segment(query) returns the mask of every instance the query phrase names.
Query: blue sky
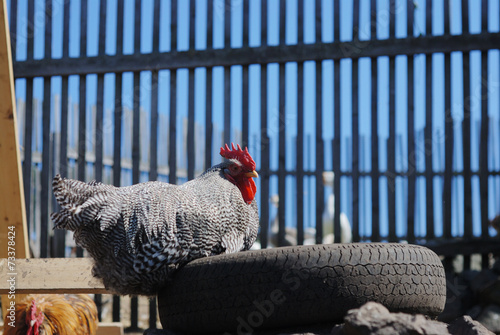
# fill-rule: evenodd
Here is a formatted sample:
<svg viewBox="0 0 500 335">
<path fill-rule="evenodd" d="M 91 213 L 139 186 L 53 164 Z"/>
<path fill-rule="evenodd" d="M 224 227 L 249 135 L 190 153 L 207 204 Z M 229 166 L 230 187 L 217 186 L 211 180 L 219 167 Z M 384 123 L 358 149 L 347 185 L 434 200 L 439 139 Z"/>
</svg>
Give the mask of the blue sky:
<svg viewBox="0 0 500 335">
<path fill-rule="evenodd" d="M 347 59 L 341 61 L 341 97 L 335 97 L 333 83 L 333 61 L 323 61 L 323 138 L 328 141 L 333 138 L 333 106 L 335 99 L 340 98 L 341 106 L 342 169 L 348 171 L 350 167 L 347 153 L 351 130 L 351 61 Z M 444 142 L 441 136 L 444 128 L 444 56 L 436 53 L 433 57 L 433 146 L 434 170 L 441 170 L 444 157 Z M 224 48 L 224 10 L 231 10 L 231 47 L 237 48 L 242 46 L 243 0 L 234 0 L 226 7 L 223 0 L 215 0 L 213 23 L 213 48 Z M 406 117 L 406 57 L 400 55 L 396 60 L 396 131 L 400 139 L 401 154 L 396 158 L 397 170 L 406 170 L 406 125 L 408 121 Z M 384 145 L 388 135 L 388 109 L 389 105 L 388 78 L 388 57 L 380 57 L 378 61 L 378 105 L 379 117 L 378 132 L 380 147 L 380 168 L 385 170 L 387 155 Z M 287 169 L 295 169 L 292 140 L 297 133 L 296 98 L 297 65 L 289 62 L 286 66 L 286 103 Z M 271 169 L 277 169 L 279 115 L 278 108 L 278 64 L 270 64 L 268 68 L 268 134 L 271 139 Z M 371 135 L 371 65 L 369 59 L 359 59 L 359 134 L 368 140 Z M 250 148 L 260 165 L 259 139 L 260 129 L 260 66 L 251 65 L 249 70 L 250 86 Z M 305 140 L 314 138 L 316 99 L 315 62 L 304 62 L 304 128 Z M 452 53 L 452 112 L 458 133 L 463 116 L 462 53 Z M 415 115 L 414 126 L 417 131 L 425 127 L 425 56 L 415 56 Z M 241 129 L 241 66 L 233 66 L 231 72 L 231 138 L 235 139 L 235 130 Z M 224 90 L 224 72 L 222 68 L 213 68 L 213 122 L 219 130 L 223 130 Z M 474 122 L 480 120 L 481 100 L 477 90 L 481 85 L 479 52 L 471 52 L 471 117 Z M 99 0 L 88 0 L 87 57 L 97 56 L 99 15 Z M 153 0 L 143 0 L 142 6 L 140 51 L 148 54 L 152 49 Z M 63 0 L 53 0 L 52 58 L 60 58 L 62 54 Z M 80 57 L 80 1 L 71 0 L 69 57 Z M 188 103 L 187 90 L 188 70 L 180 69 L 177 75 L 177 127 L 182 130 L 182 118 L 187 117 Z M 189 46 L 189 1 L 178 1 L 178 50 L 187 50 Z M 200 124 L 205 124 L 205 69 L 195 69 L 195 118 Z M 27 0 L 18 0 L 18 39 L 16 60 L 26 60 Z M 35 0 L 35 59 L 44 58 L 44 0 Z M 107 0 L 106 55 L 116 54 L 116 12 L 117 0 Z M 133 53 L 134 18 L 134 0 L 125 0 L 123 51 L 126 55 Z M 206 0 L 196 0 L 195 49 L 206 49 Z M 170 52 L 170 1 L 166 0 L 160 2 L 160 52 Z M 261 1 L 250 0 L 249 46 L 261 46 L 260 20 Z M 268 0 L 268 45 L 279 44 L 279 0 Z M 286 44 L 297 44 L 297 0 L 286 0 Z M 342 0 L 340 7 L 340 41 L 352 40 L 352 1 Z M 322 0 L 322 42 L 333 42 L 333 0 Z M 304 0 L 304 43 L 315 43 L 315 14 L 314 1 Z M 389 0 L 378 0 L 377 5 L 377 39 L 389 38 Z M 499 97 L 499 50 L 491 50 L 489 54 L 489 85 L 491 97 Z M 169 115 L 169 71 L 159 71 L 159 113 Z M 370 39 L 370 0 L 360 0 L 360 39 Z M 444 34 L 444 0 L 434 0 L 432 13 L 433 27 L 432 35 Z M 426 1 L 416 0 L 414 36 L 427 35 L 425 20 Z M 396 38 L 406 37 L 406 0 L 396 0 Z M 469 31 L 478 34 L 481 30 L 481 16 L 480 1 L 469 0 Z M 148 113 L 150 108 L 150 72 L 142 72 L 140 86 L 140 104 Z M 450 0 L 451 34 L 461 34 L 461 1 Z M 369 195 L 362 203 L 360 228 L 362 235 L 370 235 L 371 199 Z M 489 0 L 488 31 L 499 32 L 499 0 Z M 114 109 L 114 74 L 107 74 L 105 78 L 105 109 Z M 123 80 L 123 104 L 132 109 L 132 73 L 125 73 Z M 387 233 L 386 183 L 382 177 L 381 186 L 381 232 Z M 287 181 L 287 222 L 294 224 L 293 181 L 290 177 Z M 96 75 L 88 75 L 87 80 L 87 108 L 96 103 Z M 440 194 L 443 185 L 437 179 L 435 187 L 436 234 L 440 235 Z M 310 150 L 304 153 L 304 169 L 315 170 L 315 141 L 311 140 Z M 417 180 L 417 210 L 425 211 L 425 191 L 425 180 Z M 74 103 L 79 101 L 79 81 L 77 76 L 70 76 L 70 100 Z M 315 202 L 312 182 L 306 189 L 311 200 L 311 205 L 306 204 L 306 223 L 314 223 L 314 211 L 309 207 Z M 478 169 L 477 132 L 472 128 L 472 170 Z M 492 118 L 499 120 L 499 98 L 489 98 L 489 113 Z M 34 85 L 34 96 L 41 101 L 43 96 L 43 79 L 37 78 Z M 478 200 L 474 205 L 474 234 L 480 234 Z M 405 219 L 404 204 L 398 196 L 397 222 L 402 223 Z M 454 234 L 460 234 L 464 218 L 458 213 L 454 219 Z M 325 144 L 325 169 L 331 169 L 332 155 L 330 146 Z M 500 204 L 498 194 L 490 197 L 490 218 Z M 52 96 L 61 92 L 61 79 L 56 77 L 52 79 Z M 341 198 L 349 199 L 350 180 L 344 177 Z M 25 99 L 25 86 L 23 80 L 16 80 L 17 96 Z M 417 217 L 417 229 L 424 235 L 425 217 Z M 341 210 L 351 215 L 349 201 L 343 201 Z M 479 197 L 478 181 L 473 181 L 474 200 Z M 271 193 L 277 192 L 277 178 L 271 178 Z M 455 170 L 462 169 L 461 154 L 456 157 Z M 359 168 L 370 170 L 370 151 L 364 158 L 368 165 Z M 362 191 L 371 192 L 371 185 L 361 182 Z M 398 223 L 398 235 L 406 234 L 404 225 Z M 397 192 L 404 192 L 403 183 L 398 183 Z M 424 165 L 422 159 L 417 164 L 417 169 L 422 169 Z M 500 168 L 500 162 L 493 160 L 493 167 Z M 219 155 L 215 151 L 212 157 L 216 163 Z M 178 131 L 178 141 L 182 140 L 182 131 Z M 457 188 L 464 187 L 457 181 Z M 457 192 L 459 204 L 461 194 Z M 456 203 L 457 214 L 460 206 Z M 53 129 L 60 127 L 54 123 Z"/>
</svg>

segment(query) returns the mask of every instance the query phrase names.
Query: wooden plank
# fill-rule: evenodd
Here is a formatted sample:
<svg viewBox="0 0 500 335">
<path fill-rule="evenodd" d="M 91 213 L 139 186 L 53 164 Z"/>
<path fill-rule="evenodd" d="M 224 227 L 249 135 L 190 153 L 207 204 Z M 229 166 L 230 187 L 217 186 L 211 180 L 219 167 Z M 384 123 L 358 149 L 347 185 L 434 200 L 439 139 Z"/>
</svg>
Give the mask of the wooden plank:
<svg viewBox="0 0 500 335">
<path fill-rule="evenodd" d="M 483 33 L 470 35 L 421 36 L 417 38 L 384 39 L 371 41 L 359 49 L 359 41 L 293 45 L 262 46 L 249 48 L 176 51 L 165 53 L 135 54 L 124 55 L 120 54 L 95 57 L 30 60 L 14 63 L 14 78 L 20 78 L 82 74 L 107 73 L 112 69 L 114 73 L 200 67 L 261 64 L 285 62 L 312 61 L 327 59 L 337 60 L 349 57 L 354 59 L 365 57 L 442 53 L 457 51 L 488 50 L 494 45 L 500 45 L 500 33 Z M 172 39 L 172 46 L 176 46 L 176 40 Z M 346 50 L 359 50 L 359 52 L 346 52 Z M 119 7 L 124 2 L 118 1 Z"/>
<path fill-rule="evenodd" d="M 388 204 L 388 235 L 389 242 L 397 242 L 396 229 L 396 207 L 395 203 L 396 195 L 396 182 L 397 178 L 396 173 L 395 159 L 396 153 L 395 147 L 396 139 L 396 124 L 395 120 L 396 108 L 395 75 L 396 77 L 395 57 L 389 57 L 389 137 L 387 143 L 387 166 Z"/>
<path fill-rule="evenodd" d="M 250 93 L 249 86 L 249 67 L 250 66 L 246 65 L 242 67 L 242 142 L 241 144 L 242 148 L 249 146 L 249 124 L 250 126 L 249 117 L 249 97 Z"/>
<path fill-rule="evenodd" d="M 473 238 L 461 238 L 437 240 L 432 241 L 422 245 L 432 250 L 438 255 L 448 257 L 454 257 L 458 255 L 464 255 L 464 261 L 467 257 L 470 263 L 470 255 L 477 254 L 500 254 L 500 245 L 497 238 Z M 464 263 L 464 265 L 464 271 L 466 268 Z M 467 265 L 470 269 L 470 264 Z"/>
<path fill-rule="evenodd" d="M 261 137 L 260 141 L 261 149 L 261 164 L 259 173 L 260 177 L 261 203 L 260 221 L 261 223 L 260 236 L 261 248 L 263 249 L 268 246 L 269 214 L 269 199 L 270 165 L 269 167 L 270 154 L 269 150 L 270 140 L 267 133 L 268 129 L 267 114 L 268 116 L 267 99 L 267 82 L 268 78 L 267 73 L 267 64 L 263 64 L 260 68 L 261 89 L 260 96 L 261 101 L 260 112 L 261 131 L 260 132 Z M 266 47 L 268 43 L 267 25 L 268 9 L 266 0 L 261 0 L 261 46 Z"/>
<path fill-rule="evenodd" d="M 104 75 L 100 73 L 97 77 L 97 89 L 96 110 L 95 133 L 95 155 L 96 157 L 94 167 L 95 172 L 94 179 L 99 182 L 102 182 L 103 168 L 103 136 L 104 108 L 103 104 L 104 98 Z"/>
<path fill-rule="evenodd" d="M 463 83 L 464 111 L 466 114 L 462 122 L 463 142 L 463 167 L 464 189 L 464 236 L 473 236 L 472 227 L 472 199 L 471 194 L 472 190 L 471 179 L 472 175 L 471 170 L 471 120 L 470 114 L 471 106 L 470 99 L 471 95 L 470 84 L 470 57 L 469 53 L 463 53 Z"/>
<path fill-rule="evenodd" d="M 261 164 L 259 173 L 261 181 L 260 189 L 261 191 L 261 214 L 260 212 L 261 223 L 260 236 L 261 248 L 266 248 L 268 244 L 269 216 L 269 183 L 270 179 L 269 164 L 270 157 L 269 150 L 269 138 L 267 132 L 267 110 L 267 65 L 263 65 L 261 68 L 261 125 Z"/>
<path fill-rule="evenodd" d="M 132 183 L 135 184 L 139 183 L 140 177 L 140 164 L 141 160 L 140 143 L 140 139 L 141 135 L 140 130 L 140 89 L 138 90 L 135 89 L 136 87 L 140 87 L 140 72 L 133 72 L 133 84 L 134 90 L 133 99 L 133 112 L 132 135 Z"/>
<path fill-rule="evenodd" d="M 113 182 L 114 186 L 120 186 L 121 182 L 121 145 L 115 145 L 121 143 L 122 139 L 122 119 L 123 115 L 122 98 L 122 74 L 115 74 L 115 95 L 114 118 L 114 138 L 113 161 Z"/>
<path fill-rule="evenodd" d="M 177 119 L 176 113 L 177 87 L 177 70 L 170 70 L 170 99 L 169 122 L 169 160 L 168 158 L 169 166 L 169 183 L 173 184 L 177 184 L 177 168 L 176 145 L 176 141 L 177 129 L 176 125 Z"/>
<path fill-rule="evenodd" d="M 33 60 L 34 50 L 34 29 L 35 25 L 33 24 L 27 24 L 27 60 Z M 33 1 L 28 1 L 28 17 L 27 22 L 35 22 L 34 19 L 34 8 L 35 2 Z M 15 74 L 15 69 L 14 72 Z"/>
<path fill-rule="evenodd" d="M 63 20 L 63 32 L 62 57 L 64 58 L 68 58 L 69 56 L 69 33 L 70 27 L 69 29 L 70 11 L 70 3 L 64 0 L 63 5 L 63 13 L 64 11 Z M 31 22 L 33 21 L 28 21 Z"/>
<path fill-rule="evenodd" d="M 29 257 L 28 238 L 21 165 L 17 129 L 17 119 L 12 66 L 12 59 L 6 4 L 4 0 L 0 5 L 0 99 L 2 103 L 0 107 L 0 161 L 2 161 L 2 174 L 0 178 L 0 204 L 0 216 L 2 220 L 0 226 L 0 258 L 14 257 Z M 6 316 L 7 307 L 14 301 L 7 296 L 2 296 L 2 315 Z M 1 271 L 1 275 L 14 272 L 18 269 L 8 269 Z M 16 289 L 15 299 L 22 299 L 22 295 Z M 5 279 L 1 283 L 8 286 L 9 282 Z M 10 290 L 10 286 L 7 291 L 0 294 L 7 294 Z M 12 276 L 19 278 L 17 274 Z"/>
<path fill-rule="evenodd" d="M 304 239 L 304 170 L 303 172 L 304 164 L 304 155 L 300 154 L 296 154 L 296 175 L 297 205 L 296 209 L 297 221 L 297 244 L 302 246 Z M 297 134 L 296 153 L 304 153 L 304 63 L 300 61 L 297 65 Z M 299 29 L 301 29 L 302 25 L 299 25 Z M 303 0 L 299 1 L 303 3 Z M 303 5 L 299 8 L 303 8 Z"/>
<path fill-rule="evenodd" d="M 86 163 L 85 159 L 86 155 L 86 135 L 87 131 L 86 118 L 86 75 L 80 75 L 79 88 L 79 97 L 78 130 L 78 161 L 77 159 L 78 173 L 77 178 L 82 181 L 86 181 Z"/>
<path fill-rule="evenodd" d="M 150 139 L 149 176 L 149 180 L 157 180 L 158 174 L 158 121 L 159 117 L 158 110 L 158 71 L 152 71 L 151 88 L 151 112 L 150 135 Z"/>
<path fill-rule="evenodd" d="M 359 95 L 358 91 L 359 87 L 359 79 L 358 72 L 359 64 L 357 59 L 352 59 L 351 78 L 352 120 L 352 153 L 351 155 L 352 163 L 351 167 L 352 171 L 352 229 L 353 242 L 357 242 L 360 240 L 359 221 L 359 141 Z M 353 40 L 359 40 L 359 27 L 360 5 L 359 0 L 355 0 L 353 7 Z"/>
<path fill-rule="evenodd" d="M 380 226 L 379 221 L 380 217 L 379 206 L 379 201 L 380 197 L 379 192 L 379 157 L 378 153 L 379 149 L 378 122 L 378 58 L 371 58 L 371 139 L 371 170 L 370 175 L 372 187 L 371 197 L 372 203 L 371 241 L 376 242 L 380 241 Z M 377 0 L 371 0 L 370 8 L 371 12 L 371 29 L 370 40 L 376 40 L 377 30 L 377 26 L 376 22 L 377 18 Z"/>
<path fill-rule="evenodd" d="M 332 157 L 333 161 L 332 164 L 334 175 L 334 194 L 335 198 L 334 225 L 334 235 L 335 243 L 340 243 L 341 233 L 340 227 L 341 185 L 342 172 L 340 167 L 341 157 L 341 120 L 340 115 L 341 111 L 340 108 L 341 104 L 340 85 L 341 81 L 340 70 L 340 61 L 334 61 L 334 135 L 332 153 Z M 338 22 L 339 17 L 338 12 L 338 0 L 335 3 L 335 22 Z M 335 31 L 337 31 L 337 23 L 336 25 Z"/>
<path fill-rule="evenodd" d="M 189 38 L 189 49 L 191 50 L 195 50 L 195 39 L 196 35 L 195 24 L 195 17 L 196 9 L 195 0 L 190 0 L 189 5 L 189 30 L 188 34 Z"/>
<path fill-rule="evenodd" d="M 206 70 L 206 94 L 205 127 L 205 167 L 204 165 L 205 170 L 212 166 L 212 135 L 213 131 L 212 116 L 212 76 L 213 70 L 210 66 Z"/>
<path fill-rule="evenodd" d="M 195 69 L 189 69 L 188 78 L 188 118 L 187 141 L 187 174 L 188 180 L 194 179 L 195 175 L 195 154 L 196 150 L 195 145 L 195 100 L 196 100 L 195 93 Z"/>
<path fill-rule="evenodd" d="M 160 21 L 160 0 L 154 0 L 154 4 L 153 25 L 153 43 L 152 52 L 154 53 L 158 53 L 159 51 Z"/>
<path fill-rule="evenodd" d="M 242 43 L 243 47 L 248 47 L 249 45 L 249 21 L 250 23 L 249 16 L 250 11 L 249 6 L 250 0 L 243 0 L 243 34 Z"/>
<path fill-rule="evenodd" d="M 223 121 L 224 127 L 224 143 L 229 144 L 232 138 L 231 133 L 231 67 L 227 66 L 228 67 L 224 67 L 224 117 Z"/>
<path fill-rule="evenodd" d="M 286 135 L 286 128 L 285 93 L 286 83 L 285 64 L 280 62 L 279 67 L 279 80 L 278 85 L 279 95 L 278 97 L 279 101 L 278 112 L 279 110 L 278 139 L 278 145 L 279 149 L 278 154 L 278 194 L 279 198 L 278 209 L 278 246 L 285 246 L 285 223 L 286 191 Z M 283 0 L 281 2 L 283 5 Z"/>
<path fill-rule="evenodd" d="M 15 260 L 17 277 L 16 286 L 16 293 L 25 294 L 46 293 L 111 293 L 105 289 L 101 280 L 93 277 L 91 271 L 93 264 L 93 260 L 89 258 L 59 258 L 31 259 L 19 258 Z M 11 277 L 8 267 L 8 261 L 5 259 L 0 259 L 0 294 L 6 294 L 9 290 L 9 283 L 7 280 Z"/>
<path fill-rule="evenodd" d="M 106 14 L 107 6 L 107 0 L 101 0 L 100 2 L 99 15 L 99 26 L 98 47 L 98 54 L 100 55 L 104 55 L 105 53 L 106 39 L 106 22 L 107 12 Z"/>
<path fill-rule="evenodd" d="M 316 243 L 321 244 L 323 241 L 323 212 L 325 203 L 323 178 L 324 162 L 323 124 L 323 116 L 322 95 L 323 91 L 322 84 L 323 73 L 322 60 L 315 62 L 316 92 L 316 122 L 315 127 L 316 157 L 315 180 L 316 200 L 315 209 L 316 223 L 315 221 L 316 231 Z M 316 43 L 320 43 L 322 40 L 322 11 L 321 0 L 316 0 L 315 7 L 315 15 L 316 19 L 315 32 L 315 36 Z"/>
<path fill-rule="evenodd" d="M 296 207 L 297 223 L 297 244 L 302 246 L 304 239 L 304 172 L 303 170 L 304 158 L 302 154 L 296 154 L 296 177 L 297 203 Z M 297 62 L 297 129 L 296 152 L 299 153 L 304 153 L 304 72 L 304 62 Z M 297 44 L 303 44 L 303 16 L 304 0 L 298 0 L 298 20 L 297 24 L 298 34 L 297 38 L 298 40 Z"/>
<path fill-rule="evenodd" d="M 232 5 L 230 2 L 227 6 L 225 1 L 223 4 L 224 22 L 224 48 L 228 50 L 231 46 L 231 31 L 232 9 Z M 240 4 L 241 6 L 241 1 Z"/>
<path fill-rule="evenodd" d="M 489 212 L 488 208 L 489 178 L 488 160 L 489 152 L 489 127 L 488 102 L 490 94 L 488 88 L 488 51 L 481 51 L 481 123 L 479 157 L 480 187 L 481 235 L 484 238 L 489 237 Z M 482 24 L 482 32 L 487 31 L 488 27 L 488 1 L 482 1 L 482 16 L 481 20 Z M 488 254 L 484 253 L 482 256 L 482 268 L 486 269 L 489 265 Z"/>
<path fill-rule="evenodd" d="M 212 122 L 212 67 L 206 67 L 206 82 L 205 86 L 206 90 L 205 129 L 205 160 L 204 169 L 206 170 L 212 166 L 212 132 L 213 134 Z M 213 8 L 214 4 L 213 1 L 207 1 L 207 24 L 206 28 L 207 36 L 207 41 L 206 50 L 213 49 Z"/>
<path fill-rule="evenodd" d="M 443 235 L 446 239 L 452 237 L 451 231 L 452 223 L 452 181 L 453 177 L 452 174 L 453 170 L 454 130 L 454 125 L 451 107 L 451 57 L 449 53 L 444 55 L 445 68 L 444 66 L 445 94 L 444 98 L 445 118 L 445 169 L 444 178 L 443 201 Z"/>
<path fill-rule="evenodd" d="M 17 51 L 16 53 L 17 47 L 17 23 L 18 4 L 17 0 L 11 0 L 10 3 L 10 15 L 9 19 L 10 25 L 11 49 L 11 53 L 13 61 L 17 60 L 16 59 Z"/>
<path fill-rule="evenodd" d="M 43 149 L 42 156 L 41 187 L 40 193 L 41 211 L 41 216 L 40 220 L 41 224 L 40 239 L 41 244 L 40 247 L 40 257 L 44 258 L 49 256 L 49 238 L 48 234 L 49 230 L 49 194 L 51 194 L 51 175 L 50 177 L 51 169 L 51 140 L 50 136 L 51 114 L 50 98 L 51 84 L 51 79 L 48 77 L 44 79 L 44 90 L 43 109 L 42 132 Z"/>
<path fill-rule="evenodd" d="M 123 53 L 123 42 L 124 20 L 124 2 L 122 1 L 117 1 L 117 19 L 116 40 L 116 55 L 122 55 Z"/>
<path fill-rule="evenodd" d="M 322 130 L 323 124 L 322 87 L 322 62 L 318 61 L 316 64 L 316 115 L 315 134 L 316 154 L 315 181 L 316 199 L 315 210 L 316 220 L 315 224 L 316 230 L 316 234 L 315 239 L 317 244 L 323 243 L 323 213 L 325 201 L 324 192 L 323 174 L 324 166 L 324 150 Z M 318 5 L 319 1 L 315 4 Z"/>
<path fill-rule="evenodd" d="M 286 108 L 285 100 L 286 88 L 286 68 L 285 63 L 279 63 L 278 92 L 278 115 L 279 113 L 278 122 L 278 195 L 279 199 L 278 206 L 278 246 L 285 246 L 285 233 L 286 225 L 285 218 L 286 212 L 285 210 L 287 201 L 286 190 Z M 280 7 L 279 16 L 279 42 L 281 45 L 285 44 L 285 32 L 286 4 L 285 0 L 280 0 L 279 3 Z"/>
<path fill-rule="evenodd" d="M 195 145 L 195 99 L 195 69 L 191 68 L 188 72 L 188 117 L 187 140 L 187 175 L 189 181 L 195 178 L 195 154 L 196 150 Z M 194 0 L 190 0 L 189 19 L 189 30 L 188 34 L 189 38 L 189 50 L 195 50 L 195 37 L 196 33 L 195 28 L 195 13 L 196 9 Z"/>
<path fill-rule="evenodd" d="M 59 171 L 55 171 L 64 177 L 68 177 L 68 91 L 69 85 L 67 76 L 63 76 L 61 82 L 61 120 L 60 137 L 59 160 Z M 54 248 L 56 251 L 54 257 L 64 257 L 64 252 L 66 235 L 66 231 L 57 229 L 53 231 L 54 237 Z M 58 211 L 59 206 L 56 201 L 54 211 Z"/>
<path fill-rule="evenodd" d="M 426 72 L 426 106 L 425 131 L 424 129 L 425 136 L 424 143 L 426 144 L 425 149 L 425 160 L 426 202 L 426 236 L 428 240 L 434 238 L 434 216 L 433 187 L 433 180 L 434 176 L 433 171 L 433 133 L 432 110 L 432 55 L 427 55 L 425 64 Z"/>
<path fill-rule="evenodd" d="M 122 335 L 124 334 L 123 325 L 121 322 L 112 322 L 106 323 L 100 322 L 98 325 L 97 332 L 96 330 L 96 335 Z"/>
<path fill-rule="evenodd" d="M 416 163 L 415 132 L 415 126 L 414 122 L 415 118 L 414 111 L 414 56 L 408 56 L 407 60 L 408 86 L 408 91 L 407 95 L 408 99 L 407 104 L 408 108 L 407 121 L 407 133 L 408 139 L 407 143 L 408 149 L 407 148 L 408 156 L 408 188 L 407 211 L 407 239 L 409 243 L 413 243 L 415 240 L 415 195 L 416 175 Z M 413 8 L 411 12 L 413 16 Z"/>
</svg>

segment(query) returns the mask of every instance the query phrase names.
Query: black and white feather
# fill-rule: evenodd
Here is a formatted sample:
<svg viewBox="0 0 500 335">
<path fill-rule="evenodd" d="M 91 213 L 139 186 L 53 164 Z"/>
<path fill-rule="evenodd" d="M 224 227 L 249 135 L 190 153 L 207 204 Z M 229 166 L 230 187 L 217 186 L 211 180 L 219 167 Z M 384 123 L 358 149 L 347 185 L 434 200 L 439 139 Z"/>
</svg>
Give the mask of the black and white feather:
<svg viewBox="0 0 500 335">
<path fill-rule="evenodd" d="M 57 201 L 61 207 L 60 211 L 51 215 L 55 227 L 73 231 L 76 243 L 86 249 L 95 261 L 93 274 L 102 279 L 107 288 L 119 294 L 134 294 L 153 295 L 166 284 L 175 270 L 190 261 L 199 258 L 224 253 L 230 253 L 249 249 L 256 239 L 259 222 L 257 205 L 254 199 L 250 205 L 243 200 L 240 189 L 224 177 L 223 171 L 229 162 L 225 162 L 211 168 L 197 178 L 179 186 L 161 182 L 148 182 L 126 187 L 116 187 L 95 182 L 85 183 L 77 180 L 63 179 L 60 175 L 56 175 L 53 181 L 53 191 Z"/>
</svg>

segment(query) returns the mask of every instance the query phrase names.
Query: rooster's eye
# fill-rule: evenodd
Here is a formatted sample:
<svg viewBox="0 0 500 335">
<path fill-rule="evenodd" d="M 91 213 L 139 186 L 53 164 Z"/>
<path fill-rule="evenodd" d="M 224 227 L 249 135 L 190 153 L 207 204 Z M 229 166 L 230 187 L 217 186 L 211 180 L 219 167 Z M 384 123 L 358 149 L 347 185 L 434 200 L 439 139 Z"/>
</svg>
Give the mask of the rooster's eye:
<svg viewBox="0 0 500 335">
<path fill-rule="evenodd" d="M 233 165 L 231 165 L 230 168 L 232 174 L 238 174 L 241 170 L 240 166 L 239 166 L 235 164 Z"/>
</svg>

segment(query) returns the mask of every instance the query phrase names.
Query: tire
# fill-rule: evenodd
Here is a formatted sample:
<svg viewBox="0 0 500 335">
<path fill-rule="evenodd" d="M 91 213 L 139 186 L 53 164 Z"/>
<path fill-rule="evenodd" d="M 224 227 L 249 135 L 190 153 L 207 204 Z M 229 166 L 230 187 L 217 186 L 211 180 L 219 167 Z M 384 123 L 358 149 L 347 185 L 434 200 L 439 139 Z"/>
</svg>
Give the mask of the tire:
<svg viewBox="0 0 500 335">
<path fill-rule="evenodd" d="M 158 294 L 159 315 L 163 328 L 184 333 L 207 333 L 224 332 L 251 333 L 256 330 L 312 324 L 341 322 L 348 310 L 359 307 L 369 301 L 379 302 L 393 312 L 420 313 L 436 317 L 444 308 L 446 297 L 446 282 L 444 269 L 438 256 L 429 249 L 414 245 L 374 243 L 353 243 L 289 247 L 250 251 L 204 258 L 193 261 L 177 272 L 170 284 Z"/>
</svg>

